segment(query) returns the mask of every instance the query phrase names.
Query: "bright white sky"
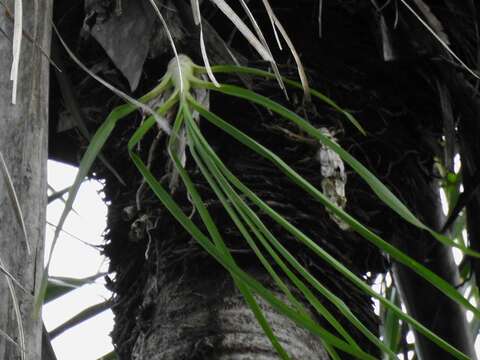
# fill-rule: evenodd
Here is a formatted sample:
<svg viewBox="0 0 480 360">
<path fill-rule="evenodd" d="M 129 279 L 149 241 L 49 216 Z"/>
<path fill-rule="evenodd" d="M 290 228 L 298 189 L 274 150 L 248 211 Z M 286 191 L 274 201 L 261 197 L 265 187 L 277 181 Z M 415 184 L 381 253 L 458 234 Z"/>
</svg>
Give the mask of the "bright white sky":
<svg viewBox="0 0 480 360">
<path fill-rule="evenodd" d="M 109 334 L 113 327 L 113 315 L 109 310 L 60 335 L 52 342 L 58 360 L 94 360 L 110 352 L 113 348 Z M 69 216 L 64 226 L 65 230 L 87 243 L 94 245 L 99 245 L 103 244 L 102 234 L 106 226 L 106 216 L 107 210 L 98 193 L 101 189 L 101 184 L 94 181 L 86 181 L 81 188 L 74 206 L 79 215 L 72 212 Z M 81 278 L 93 275 L 100 271 L 106 271 L 108 267 L 104 259 L 97 250 L 64 233 L 58 239 L 50 269 L 50 275 L 59 276 Z M 86 308 L 100 302 L 110 297 L 109 292 L 105 289 L 102 278 L 97 280 L 97 284 L 85 286 L 47 304 L 43 309 L 43 316 L 46 327 L 50 331 Z M 77 169 L 54 161 L 48 161 L 48 183 L 57 191 L 66 188 L 73 183 Z M 47 221 L 53 224 L 57 224 L 64 205 L 59 199 L 48 206 L 47 213 Z M 47 252 L 50 245 L 54 231 L 53 226 L 47 225 Z"/>
</svg>

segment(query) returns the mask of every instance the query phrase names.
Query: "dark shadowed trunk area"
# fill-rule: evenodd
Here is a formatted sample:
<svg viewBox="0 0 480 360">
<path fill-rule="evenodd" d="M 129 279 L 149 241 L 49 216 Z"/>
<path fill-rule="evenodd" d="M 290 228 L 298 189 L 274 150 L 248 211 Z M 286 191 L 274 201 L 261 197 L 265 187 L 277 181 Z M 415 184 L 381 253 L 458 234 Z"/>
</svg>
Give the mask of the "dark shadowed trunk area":
<svg viewBox="0 0 480 360">
<path fill-rule="evenodd" d="M 478 117 L 478 96 L 462 69 L 452 64 L 451 56 L 401 3 L 324 1 L 321 10 L 321 38 L 319 34 L 318 0 L 275 1 L 274 10 L 297 48 L 307 72 L 311 87 L 322 91 L 355 116 L 368 133 L 364 136 L 333 109 L 305 102 L 301 91 L 290 91 L 288 101 L 274 81 L 233 76 L 220 77 L 221 81 L 245 85 L 296 111 L 317 128 L 326 130 L 380 179 L 425 223 L 439 232 L 445 222 L 438 193 L 439 174 L 435 170 L 436 160 L 451 165 L 456 152 L 448 142 L 458 129 L 467 169 L 472 178 L 465 178 L 465 189 L 477 186 L 475 174 L 480 156 L 474 156 L 467 130 Z M 117 320 L 112 335 L 119 359 L 274 359 L 277 355 L 234 286 L 231 276 L 203 251 L 163 207 L 128 158 L 127 141 L 145 116 L 139 112 L 119 122 L 103 152 L 104 159 L 96 162 L 92 176 L 105 180 L 105 193 L 109 208 L 106 251 L 113 274 L 107 281 L 115 294 L 113 310 Z M 461 308 L 400 264 L 393 263 L 354 231 L 343 229 L 321 204 L 312 199 L 270 163 L 256 155 L 213 126 L 200 119 L 200 130 L 233 173 L 273 208 L 356 274 L 372 283 L 376 276 L 391 269 L 408 312 L 452 345 L 475 359 L 472 335 Z M 122 0 L 122 11 L 115 7 L 116 1 L 75 1 L 55 4 L 55 20 L 67 43 L 93 72 L 137 98 L 157 85 L 173 55 L 164 31 L 147 1 Z M 51 157 L 76 164 L 90 136 L 120 100 L 76 68 L 56 40 L 53 51 L 64 71 L 52 88 Z M 411 226 L 381 202 L 355 172 L 347 168 L 346 209 L 367 226 L 454 285 L 461 281 L 450 250 L 432 239 L 430 235 Z M 210 94 L 210 109 L 277 154 L 316 187 L 323 187 L 318 143 L 294 126 L 249 103 L 216 94 Z M 377 334 L 379 323 L 371 299 L 266 217 L 261 216 L 270 229 L 318 280 L 342 299 L 367 328 Z M 185 165 L 237 262 L 273 291 L 277 290 L 187 152 Z M 211 2 L 202 3 L 206 46 L 212 63 L 232 63 L 231 53 L 240 63 L 265 68 L 243 38 Z M 438 1 L 431 9 L 419 0 L 416 6 L 438 33 L 455 45 L 461 56 L 470 53 L 478 36 L 466 30 L 468 24 L 476 23 L 476 11 L 467 11 L 452 1 Z M 281 344 L 294 359 L 328 359 L 322 340 L 301 329 L 261 303 Z M 180 52 L 202 65 L 198 31 L 193 21 L 189 1 L 158 1 Z M 167 136 L 149 134 L 136 148 L 155 176 L 167 186 L 173 170 L 166 150 Z M 266 35 L 283 76 L 296 77 L 296 65 L 289 52 L 276 49 L 269 18 L 260 0 L 248 3 Z M 337 311 L 326 299 L 324 303 L 367 353 L 379 358 L 379 351 Z M 417 336 L 421 359 L 445 359 L 449 356 L 427 339 Z M 173 197 L 200 227 L 201 222 L 180 182 L 172 190 Z M 475 221 L 468 221 L 472 246 L 478 243 Z M 330 331 L 334 331 L 323 318 L 317 321 Z M 455 24 L 461 12 L 465 27 Z M 476 207 L 478 195 L 468 206 Z M 352 356 L 340 353 L 342 360 Z M 120 184 L 117 171 L 126 185 Z"/>
</svg>

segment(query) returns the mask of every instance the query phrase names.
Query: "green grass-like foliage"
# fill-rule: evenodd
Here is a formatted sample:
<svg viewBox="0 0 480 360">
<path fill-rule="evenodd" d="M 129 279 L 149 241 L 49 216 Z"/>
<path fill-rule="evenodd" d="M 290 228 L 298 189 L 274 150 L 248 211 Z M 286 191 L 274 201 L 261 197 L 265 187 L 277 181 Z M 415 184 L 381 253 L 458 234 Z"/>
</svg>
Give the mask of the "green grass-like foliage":
<svg viewBox="0 0 480 360">
<path fill-rule="evenodd" d="M 289 359 L 265 317 L 257 301 L 260 296 L 274 309 L 319 337 L 333 359 L 341 359 L 336 350 L 351 354 L 359 359 L 375 359 L 365 352 L 322 302 L 328 301 L 388 358 L 396 358 L 398 330 L 395 326 L 399 319 L 407 323 L 457 359 L 469 359 L 466 355 L 456 349 L 400 309 L 395 297 L 386 298 L 378 294 L 366 283 L 263 201 L 231 172 L 211 147 L 193 115 L 194 112 L 252 151 L 269 161 L 290 178 L 292 182 L 301 188 L 359 234 L 394 259 L 410 268 L 449 297 L 480 318 L 480 312 L 453 287 L 441 278 L 380 237 L 336 205 L 274 153 L 223 119 L 213 113 L 195 98 L 193 89 L 204 89 L 243 99 L 276 113 L 280 118 L 293 123 L 310 136 L 337 153 L 371 188 L 380 199 L 400 216 L 413 225 L 428 232 L 443 244 L 457 247 L 465 254 L 476 257 L 480 255 L 467 247 L 427 227 L 377 178 L 364 166 L 330 138 L 314 127 L 306 120 L 280 104 L 250 90 L 238 86 L 223 84 L 216 85 L 201 78 L 207 69 L 195 65 L 187 56 L 182 55 L 171 62 L 165 75 L 158 86 L 137 101 L 144 103 L 161 98 L 155 116 L 148 117 L 136 130 L 128 144 L 130 157 L 157 197 L 189 234 L 228 271 L 269 339 L 281 358 Z M 381 341 L 360 322 L 342 300 L 320 283 L 272 233 L 245 199 L 249 201 L 318 256 L 333 267 L 366 294 L 379 300 L 391 320 L 387 326 L 388 339 Z M 183 139 L 191 157 L 239 231 L 284 296 L 280 298 L 239 267 L 231 253 L 183 164 L 178 150 Z M 169 192 L 152 173 L 136 151 L 136 146 L 146 133 L 155 129 L 159 118 L 172 111 L 176 113 L 168 143 L 168 153 L 207 232 L 203 232 L 181 209 Z M 82 160 L 75 182 L 71 188 L 62 219 L 66 218 L 72 206 L 80 185 L 118 122 L 136 110 L 136 105 L 126 104 L 114 109 L 96 132 Z M 262 70 L 235 66 L 213 66 L 213 73 L 240 73 L 271 79 L 275 78 L 274 74 Z M 329 98 L 317 91 L 311 90 L 311 96 L 338 111 L 360 131 L 366 134 L 358 121 Z M 321 326 L 307 309 L 303 299 L 336 330 L 334 334 Z M 288 86 L 301 89 L 301 84 L 285 78 L 284 82 Z M 267 257 L 273 259 L 275 267 L 268 261 Z M 302 301 L 294 294 L 302 294 Z"/>
</svg>

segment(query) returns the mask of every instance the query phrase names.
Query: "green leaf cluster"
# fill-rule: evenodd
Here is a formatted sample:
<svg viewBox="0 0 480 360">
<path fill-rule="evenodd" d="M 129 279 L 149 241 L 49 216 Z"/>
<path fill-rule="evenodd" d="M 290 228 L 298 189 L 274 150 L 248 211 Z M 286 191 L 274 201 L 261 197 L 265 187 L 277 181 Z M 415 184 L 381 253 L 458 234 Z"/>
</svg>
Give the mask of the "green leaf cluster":
<svg viewBox="0 0 480 360">
<path fill-rule="evenodd" d="M 294 124 L 306 134 L 332 150 L 364 180 L 381 200 L 407 222 L 429 233 L 441 243 L 460 249 L 464 254 L 475 257 L 480 255 L 463 244 L 432 230 L 423 223 L 369 170 L 333 140 L 299 115 L 280 104 L 251 90 L 234 85 L 213 83 L 202 79 L 205 69 L 194 64 L 183 55 L 173 60 L 159 85 L 150 92 L 139 99 L 139 103 L 147 103 L 154 99 L 160 104 L 149 117 L 138 126 L 128 143 L 128 151 L 132 160 L 147 183 L 161 202 L 198 244 L 227 270 L 274 347 L 283 359 L 289 358 L 266 319 L 258 303 L 258 298 L 262 298 L 274 309 L 319 337 L 333 359 L 340 359 L 339 350 L 361 359 L 375 359 L 365 352 L 323 303 L 328 301 L 357 329 L 389 358 L 396 358 L 400 320 L 417 330 L 457 359 L 469 358 L 400 309 L 395 292 L 385 297 L 378 294 L 362 279 L 357 276 L 299 229 L 273 209 L 235 176 L 228 168 L 206 139 L 198 122 L 198 116 L 227 134 L 250 150 L 272 163 L 309 196 L 322 204 L 352 229 L 392 258 L 408 267 L 479 318 L 480 312 L 451 285 L 419 263 L 389 243 L 335 204 L 273 152 L 225 120 L 213 113 L 196 98 L 194 90 L 199 89 L 216 92 L 256 104 L 276 114 L 283 120 Z M 260 218 L 259 211 L 270 218 L 317 256 L 329 264 L 366 294 L 378 300 L 387 313 L 387 331 L 382 341 L 369 331 L 338 296 L 333 293 L 311 274 L 271 231 Z M 282 294 L 281 298 L 241 268 L 235 260 L 189 174 L 179 153 L 182 140 L 199 170 L 246 242 L 272 279 Z M 193 222 L 175 201 L 169 191 L 154 175 L 136 151 L 136 146 L 148 132 L 159 128 L 154 125 L 168 113 L 175 113 L 169 136 L 167 151 L 195 209 L 199 215 L 205 232 Z M 81 162 L 77 178 L 70 190 L 61 224 L 71 209 L 80 185 L 118 122 L 136 110 L 137 106 L 134 102 L 115 108 L 96 132 Z M 212 66 L 211 72 L 242 74 L 270 79 L 275 78 L 274 74 L 258 69 L 234 66 Z M 361 125 L 353 116 L 320 92 L 311 89 L 312 97 L 338 111 L 362 133 L 366 134 Z M 321 326 L 306 305 L 329 323 L 335 332 L 330 331 Z M 284 77 L 284 84 L 301 90 L 302 85 Z"/>
</svg>

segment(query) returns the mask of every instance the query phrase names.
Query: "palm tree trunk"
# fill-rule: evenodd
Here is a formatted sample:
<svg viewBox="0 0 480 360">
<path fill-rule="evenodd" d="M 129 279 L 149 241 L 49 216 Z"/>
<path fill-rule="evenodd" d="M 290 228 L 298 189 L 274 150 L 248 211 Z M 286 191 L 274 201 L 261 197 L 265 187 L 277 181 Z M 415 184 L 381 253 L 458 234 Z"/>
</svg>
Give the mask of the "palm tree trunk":
<svg viewBox="0 0 480 360">
<path fill-rule="evenodd" d="M 186 270 L 182 275 L 163 284 L 157 277 L 150 277 L 146 284 L 149 289 L 157 288 L 157 292 L 152 300 L 152 306 L 148 313 L 148 328 L 142 329 L 133 347 L 132 358 L 140 360 L 213 359 L 259 359 L 263 360 L 278 359 L 278 355 L 265 335 L 238 290 L 234 287 L 230 277 L 220 268 L 215 271 L 203 274 Z M 295 359 L 316 360 L 329 359 L 319 340 L 307 331 L 299 329 L 297 325 L 273 311 L 260 300 L 261 307 L 283 347 Z"/>
</svg>

